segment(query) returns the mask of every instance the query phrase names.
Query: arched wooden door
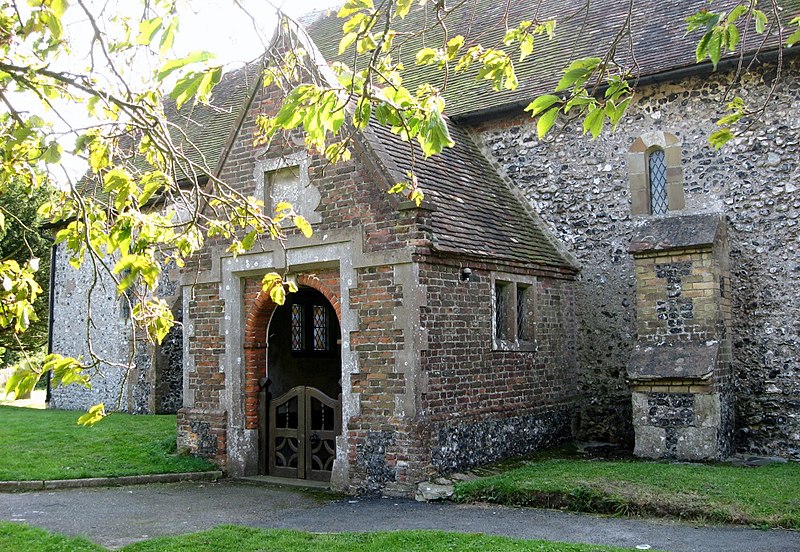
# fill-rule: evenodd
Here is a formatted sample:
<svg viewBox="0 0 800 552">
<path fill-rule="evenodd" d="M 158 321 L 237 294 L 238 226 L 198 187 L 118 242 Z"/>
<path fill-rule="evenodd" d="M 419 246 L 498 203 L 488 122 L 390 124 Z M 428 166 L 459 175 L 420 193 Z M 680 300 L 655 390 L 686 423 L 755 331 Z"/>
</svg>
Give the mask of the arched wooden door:
<svg viewBox="0 0 800 552">
<path fill-rule="evenodd" d="M 336 312 L 323 294 L 312 288 L 302 286 L 298 292 L 289 295 L 285 304 L 275 310 L 268 328 L 268 348 L 266 377 L 262 380 L 259 401 L 260 426 L 262 447 L 259 462 L 261 472 L 280 477 L 329 481 L 336 455 L 336 438 L 341 432 L 341 333 Z"/>
</svg>

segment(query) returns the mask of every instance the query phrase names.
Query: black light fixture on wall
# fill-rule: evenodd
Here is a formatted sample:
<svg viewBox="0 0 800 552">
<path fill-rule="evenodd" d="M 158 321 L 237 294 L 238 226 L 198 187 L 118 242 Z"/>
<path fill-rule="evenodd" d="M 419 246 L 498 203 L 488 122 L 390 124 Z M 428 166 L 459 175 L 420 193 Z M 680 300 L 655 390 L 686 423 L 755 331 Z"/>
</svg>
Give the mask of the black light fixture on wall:
<svg viewBox="0 0 800 552">
<path fill-rule="evenodd" d="M 463 267 L 461 270 L 461 281 L 470 281 L 472 274 L 472 270 L 468 267 Z"/>
</svg>

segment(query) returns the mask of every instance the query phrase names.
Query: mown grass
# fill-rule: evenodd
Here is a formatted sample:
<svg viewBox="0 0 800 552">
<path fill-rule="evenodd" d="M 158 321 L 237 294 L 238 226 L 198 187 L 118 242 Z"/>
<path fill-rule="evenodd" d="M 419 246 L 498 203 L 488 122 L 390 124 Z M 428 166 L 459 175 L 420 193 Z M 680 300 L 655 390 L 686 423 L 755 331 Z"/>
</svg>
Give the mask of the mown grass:
<svg viewBox="0 0 800 552">
<path fill-rule="evenodd" d="M 7 551 L 54 552 L 101 552 L 105 549 L 82 537 L 67 537 L 51 533 L 44 530 L 17 523 L 0 522 L 0 550 Z"/>
<path fill-rule="evenodd" d="M 722 465 L 676 464 L 636 461 L 600 461 L 543 457 L 496 475 L 456 485 L 455 499 L 462 502 L 489 502 L 510 505 L 555 508 L 577 511 L 625 515 L 651 515 L 705 521 L 800 529 L 800 464 L 790 463 L 751 468 Z"/>
<path fill-rule="evenodd" d="M 202 532 L 178 536 L 156 538 L 129 545 L 121 549 L 125 552 L 181 552 L 316 551 L 321 550 L 337 552 L 380 551 L 484 551 L 587 552 L 610 552 L 631 550 L 604 546 L 523 540 L 477 534 L 461 534 L 436 531 L 398 531 L 394 532 L 318 534 L 291 530 L 268 530 L 227 525 Z M 0 523 L 0 550 L 24 550 L 32 552 L 101 552 L 105 549 L 82 538 L 63 537 L 38 529 L 11 523 Z"/>
<path fill-rule="evenodd" d="M 214 469 L 214 465 L 203 459 L 175 453 L 176 419 L 175 415 L 137 416 L 114 413 L 93 427 L 78 426 L 76 421 L 80 413 L 71 411 L 40 410 L 0 406 L 0 480 L 45 480 L 202 471 Z"/>
</svg>

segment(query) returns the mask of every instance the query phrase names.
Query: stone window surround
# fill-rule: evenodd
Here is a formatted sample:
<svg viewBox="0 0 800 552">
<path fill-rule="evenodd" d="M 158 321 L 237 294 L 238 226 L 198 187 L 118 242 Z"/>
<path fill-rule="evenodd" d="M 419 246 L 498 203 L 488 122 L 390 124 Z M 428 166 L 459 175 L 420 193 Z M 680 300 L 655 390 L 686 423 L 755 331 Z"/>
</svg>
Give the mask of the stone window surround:
<svg viewBox="0 0 800 552">
<path fill-rule="evenodd" d="M 307 152 L 303 151 L 275 158 L 258 158 L 253 174 L 253 179 L 255 183 L 255 197 L 264 200 L 265 209 L 269 211 L 273 208 L 268 175 L 286 169 L 296 169 L 298 173 L 298 189 L 303 192 L 299 194 L 300 199 L 293 207 L 297 213 L 303 215 L 309 223 L 314 224 L 321 222 L 321 215 L 316 210 L 320 203 L 321 198 L 319 190 L 310 180 L 309 171 L 310 160 Z M 286 225 L 291 225 L 291 221 L 286 221 Z M 271 212 L 267 213 L 272 216 Z"/>
<path fill-rule="evenodd" d="M 629 149 L 627 158 L 631 198 L 631 215 L 638 215 L 651 216 L 651 208 L 650 187 L 648 165 L 650 152 L 659 149 L 665 152 L 668 205 L 668 211 L 677 211 L 685 209 L 685 195 L 683 185 L 683 175 L 681 163 L 681 145 L 677 137 L 673 134 L 661 131 L 652 131 L 641 134 L 632 144 Z"/>
<path fill-rule="evenodd" d="M 536 286 L 538 279 L 534 276 L 492 272 L 491 276 L 492 336 L 492 348 L 496 351 L 524 351 L 531 352 L 536 350 L 536 325 L 535 321 L 536 309 Z M 497 326 L 497 319 L 495 289 L 498 284 L 504 286 L 507 312 L 506 317 L 507 328 L 505 334 L 514 338 L 500 338 Z M 519 331 L 517 327 L 517 306 L 518 288 L 524 288 L 523 296 L 527 304 L 525 314 L 528 339 L 519 339 Z"/>
</svg>

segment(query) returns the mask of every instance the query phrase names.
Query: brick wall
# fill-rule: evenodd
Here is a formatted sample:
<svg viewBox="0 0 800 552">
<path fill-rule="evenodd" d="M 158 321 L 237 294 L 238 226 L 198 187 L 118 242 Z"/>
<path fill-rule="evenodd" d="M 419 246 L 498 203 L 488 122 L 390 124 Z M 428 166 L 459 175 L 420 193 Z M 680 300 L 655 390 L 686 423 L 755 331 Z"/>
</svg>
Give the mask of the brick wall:
<svg viewBox="0 0 800 552">
<path fill-rule="evenodd" d="M 357 138 L 352 146 L 353 156 L 351 160 L 334 165 L 318 154 L 308 153 L 308 170 L 310 183 L 320 193 L 320 203 L 314 212 L 321 216 L 321 221 L 314 225 L 314 233 L 323 234 L 328 231 L 362 227 L 364 237 L 364 250 L 368 252 L 405 247 L 410 239 L 425 241 L 427 235 L 417 222 L 420 211 L 399 209 L 399 198 L 385 192 L 396 183 L 388 181 L 383 171 L 378 168 Z M 271 164 L 306 155 L 302 140 L 298 135 L 276 136 L 269 146 L 254 147 L 257 128 L 256 119 L 259 114 L 275 114 L 280 106 L 281 92 L 274 87 L 262 88 L 257 93 L 245 116 L 220 175 L 221 180 L 232 184 L 243 194 L 265 199 L 267 192 L 262 168 Z M 296 235 L 299 231 L 286 227 L 288 235 Z M 311 213 L 299 213 L 309 217 Z M 293 162 L 286 161 L 290 167 Z"/>
<path fill-rule="evenodd" d="M 356 311 L 359 325 L 350 335 L 350 344 L 358 359 L 358 372 L 351 375 L 352 391 L 360 406 L 358 415 L 351 418 L 348 428 L 348 448 L 351 467 L 351 485 L 362 492 L 376 491 L 387 485 L 408 477 L 409 463 L 413 461 L 408 455 L 410 440 L 408 423 L 397 413 L 396 398 L 406 392 L 405 376 L 396 370 L 395 357 L 405 346 L 405 336 L 398 326 L 395 310 L 403 305 L 403 289 L 396 281 L 393 266 L 381 266 L 359 269 L 356 285 L 350 291 L 350 308 Z"/>
<path fill-rule="evenodd" d="M 573 281 L 565 276 L 527 270 L 518 272 L 535 278 L 534 291 L 536 295 L 535 330 L 535 351 L 493 350 L 491 269 L 507 272 L 511 267 L 492 267 L 469 262 L 473 275 L 468 283 L 460 280 L 460 265 L 429 261 L 420 266 L 420 284 L 427 287 L 427 303 L 421 313 L 421 328 L 427 335 L 427 349 L 422 351 L 423 388 L 421 398 L 421 417 L 428 426 L 433 463 L 439 470 L 450 471 L 484 463 L 504 457 L 525 454 L 568 437 L 577 396 L 576 377 Z"/>
</svg>

